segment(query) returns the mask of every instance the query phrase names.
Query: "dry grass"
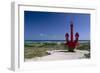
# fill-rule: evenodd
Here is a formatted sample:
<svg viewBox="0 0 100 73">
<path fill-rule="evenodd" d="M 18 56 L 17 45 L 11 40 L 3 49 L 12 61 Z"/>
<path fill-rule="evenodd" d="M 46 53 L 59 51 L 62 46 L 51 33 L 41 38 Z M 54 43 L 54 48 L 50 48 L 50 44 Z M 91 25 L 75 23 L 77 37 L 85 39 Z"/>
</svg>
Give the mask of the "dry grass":
<svg viewBox="0 0 100 73">
<path fill-rule="evenodd" d="M 63 44 L 65 43 L 58 44 L 56 43 L 31 43 L 29 44 L 25 44 L 24 53 L 24 58 L 29 58 L 40 57 L 44 56 L 49 55 L 47 52 L 47 51 L 58 50 L 66 50 L 69 48 Z M 87 43 L 83 44 L 82 44 L 78 47 L 76 48 L 79 50 L 86 50 L 90 51 L 90 44 L 89 43 L 85 44 Z M 84 55 L 87 57 L 89 57 L 90 53 L 89 55 Z"/>
</svg>

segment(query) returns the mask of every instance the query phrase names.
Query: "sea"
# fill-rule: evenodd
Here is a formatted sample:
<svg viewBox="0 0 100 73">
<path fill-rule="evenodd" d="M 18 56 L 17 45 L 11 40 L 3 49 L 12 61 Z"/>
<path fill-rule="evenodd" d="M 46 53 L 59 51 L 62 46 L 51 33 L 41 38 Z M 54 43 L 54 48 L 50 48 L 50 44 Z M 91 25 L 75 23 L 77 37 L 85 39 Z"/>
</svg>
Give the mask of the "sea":
<svg viewBox="0 0 100 73">
<path fill-rule="evenodd" d="M 46 43 L 46 42 L 49 43 L 58 43 L 56 42 L 65 43 L 67 41 L 65 40 L 25 40 L 25 43 L 43 43 L 41 42 Z M 90 43 L 90 40 L 79 40 L 79 43 Z"/>
</svg>

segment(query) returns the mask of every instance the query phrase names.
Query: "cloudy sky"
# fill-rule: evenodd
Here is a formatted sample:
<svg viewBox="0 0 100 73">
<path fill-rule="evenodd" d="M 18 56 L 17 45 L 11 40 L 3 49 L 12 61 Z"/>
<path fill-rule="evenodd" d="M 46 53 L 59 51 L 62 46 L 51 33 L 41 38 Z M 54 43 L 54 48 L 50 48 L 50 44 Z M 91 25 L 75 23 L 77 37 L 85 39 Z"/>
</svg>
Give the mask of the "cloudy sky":
<svg viewBox="0 0 100 73">
<path fill-rule="evenodd" d="M 50 12 L 44 12 L 28 11 L 24 11 L 24 40 L 65 40 L 65 36 L 66 32 L 70 33 L 70 21 L 72 20 L 74 24 L 74 36 L 76 32 L 78 32 L 80 36 L 79 39 L 80 40 L 90 40 L 90 14 L 86 14 L 72 13 L 66 13 Z"/>
</svg>

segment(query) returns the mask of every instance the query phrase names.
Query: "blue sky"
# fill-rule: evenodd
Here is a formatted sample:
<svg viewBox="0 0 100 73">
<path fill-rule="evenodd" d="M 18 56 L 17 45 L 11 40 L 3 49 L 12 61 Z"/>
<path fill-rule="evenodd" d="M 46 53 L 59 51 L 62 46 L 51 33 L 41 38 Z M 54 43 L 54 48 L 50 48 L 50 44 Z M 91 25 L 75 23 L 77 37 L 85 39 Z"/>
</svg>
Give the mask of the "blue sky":
<svg viewBox="0 0 100 73">
<path fill-rule="evenodd" d="M 28 11 L 24 11 L 24 40 L 65 40 L 65 36 L 66 32 L 70 33 L 70 21 L 72 20 L 74 24 L 74 36 L 76 32 L 78 32 L 80 36 L 79 39 L 80 40 L 90 40 L 90 14 L 86 14 L 72 13 L 66 13 L 50 12 L 44 12 Z"/>
</svg>

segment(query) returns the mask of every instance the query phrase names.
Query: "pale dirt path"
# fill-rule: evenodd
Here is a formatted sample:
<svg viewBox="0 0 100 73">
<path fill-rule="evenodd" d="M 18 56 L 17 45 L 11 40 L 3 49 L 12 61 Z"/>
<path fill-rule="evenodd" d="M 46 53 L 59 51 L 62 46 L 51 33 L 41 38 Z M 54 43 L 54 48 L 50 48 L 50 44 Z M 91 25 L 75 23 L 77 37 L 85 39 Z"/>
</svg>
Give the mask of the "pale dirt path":
<svg viewBox="0 0 100 73">
<path fill-rule="evenodd" d="M 30 61 L 28 62 L 33 61 L 44 61 L 57 60 L 61 60 L 74 59 L 78 59 L 85 58 L 84 55 L 84 54 L 88 54 L 90 52 L 83 50 L 85 51 L 78 50 L 74 50 L 77 52 L 61 52 L 57 50 L 52 50 L 54 51 L 50 51 L 48 52 L 52 54 L 50 55 L 45 56 L 41 57 L 38 57 L 30 59 L 25 59 L 26 62 Z"/>
</svg>

